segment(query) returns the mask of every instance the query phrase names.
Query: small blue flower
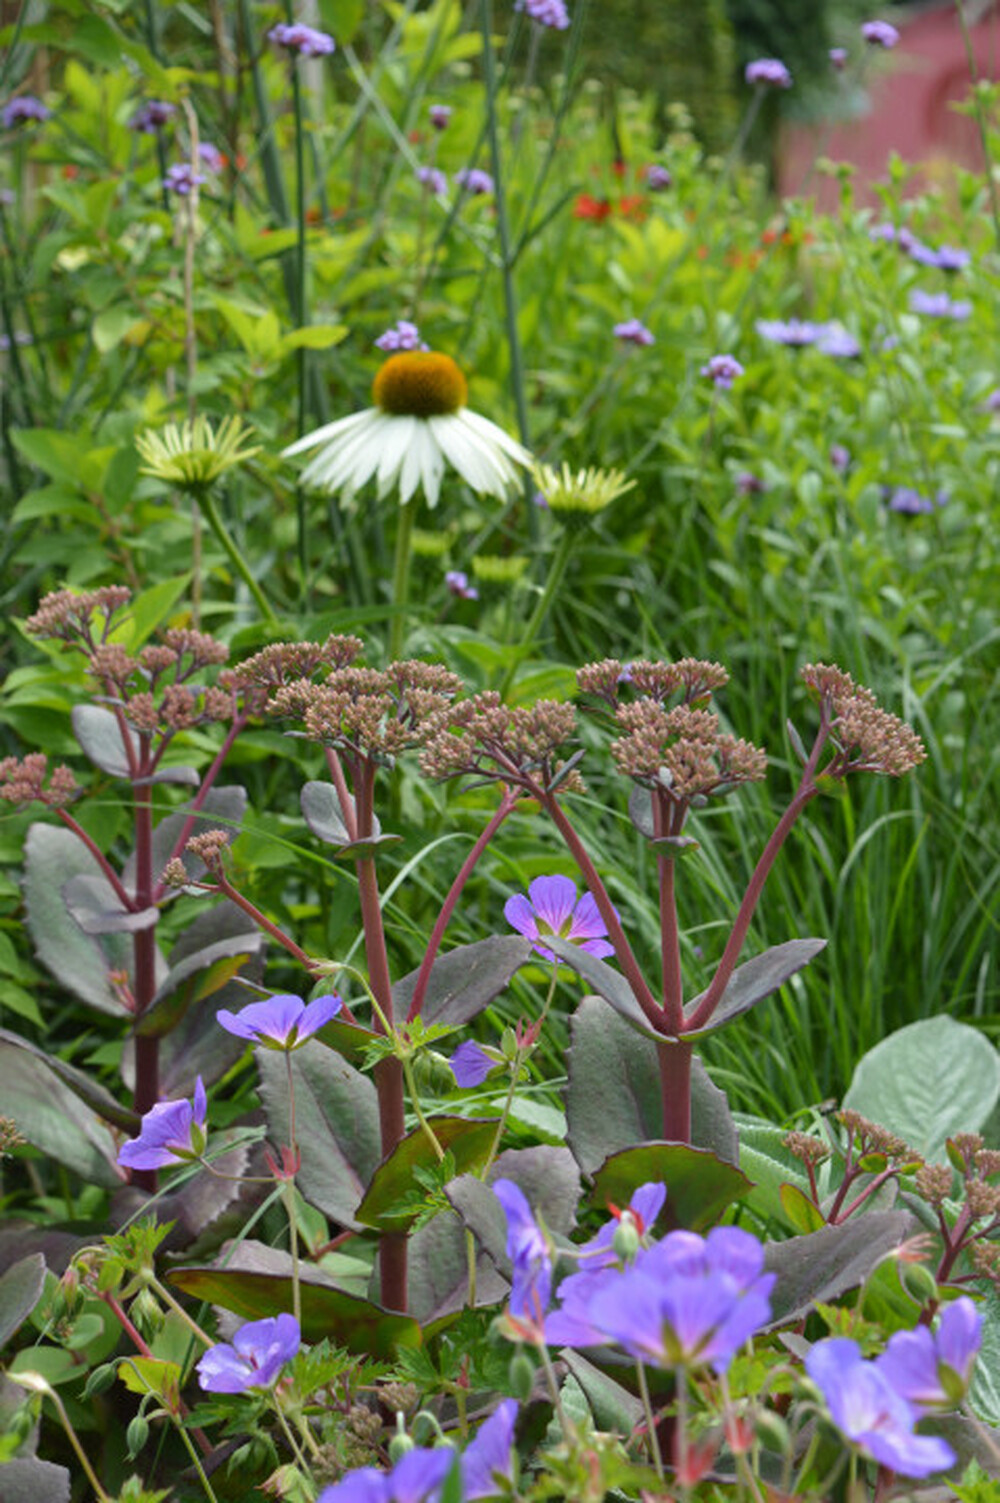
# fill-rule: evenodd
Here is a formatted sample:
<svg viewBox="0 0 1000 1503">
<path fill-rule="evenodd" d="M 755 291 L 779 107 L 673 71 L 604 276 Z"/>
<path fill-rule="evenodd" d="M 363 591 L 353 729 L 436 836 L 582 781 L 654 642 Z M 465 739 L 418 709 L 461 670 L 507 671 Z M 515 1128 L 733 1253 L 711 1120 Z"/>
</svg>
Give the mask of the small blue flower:
<svg viewBox="0 0 1000 1503">
<path fill-rule="evenodd" d="M 301 1344 L 299 1323 L 288 1313 L 243 1325 L 234 1336 L 232 1344 L 219 1343 L 208 1349 L 196 1365 L 201 1389 L 218 1393 L 240 1393 L 252 1388 L 266 1388 L 272 1385 L 284 1364 L 295 1356 Z"/>
<path fill-rule="evenodd" d="M 831 1338 L 817 1343 L 806 1357 L 806 1370 L 822 1392 L 833 1424 L 862 1454 L 906 1477 L 922 1478 L 951 1467 L 957 1458 L 943 1439 L 914 1434 L 915 1413 L 875 1363 L 863 1360 L 858 1344 L 847 1338 Z"/>
<path fill-rule="evenodd" d="M 900 33 L 894 26 L 887 22 L 877 19 L 863 23 L 861 27 L 861 34 L 864 40 L 871 45 L 880 47 L 887 50 L 895 47 L 900 39 Z"/>
<path fill-rule="evenodd" d="M 701 375 L 711 380 L 718 389 L 731 390 L 735 380 L 744 375 L 744 368 L 736 358 L 730 354 L 724 353 L 713 356 L 701 369 Z"/>
<path fill-rule="evenodd" d="M 953 300 L 945 293 L 929 293 L 915 288 L 910 295 L 910 306 L 913 312 L 925 316 L 951 319 L 957 321 L 963 321 L 969 318 L 972 310 L 970 302 L 962 300 Z"/>
<path fill-rule="evenodd" d="M 428 191 L 439 197 L 444 197 L 447 193 L 447 178 L 444 172 L 437 168 L 430 166 L 421 166 L 416 171 L 416 177 L 419 183 Z"/>
<path fill-rule="evenodd" d="M 784 63 L 777 59 L 757 59 L 747 64 L 745 70 L 745 79 L 747 83 L 761 86 L 786 89 L 792 86 L 792 76 Z"/>
<path fill-rule="evenodd" d="M 236 1014 L 221 1008 L 216 1015 L 217 1020 L 228 1032 L 272 1049 L 290 1051 L 301 1047 L 341 1010 L 342 1002 L 338 995 L 332 994 L 320 997 L 307 1004 L 297 995 L 279 994 L 249 1005 Z"/>
<path fill-rule="evenodd" d="M 278 23 L 268 33 L 268 39 L 301 56 L 312 57 L 332 54 L 335 49 L 335 42 L 332 36 L 303 24 Z"/>
<path fill-rule="evenodd" d="M 180 163 L 170 166 L 167 170 L 167 176 L 161 181 L 164 189 L 175 192 L 181 196 L 188 196 L 194 187 L 205 184 L 208 180 L 205 175 L 196 171 L 190 163 Z"/>
<path fill-rule="evenodd" d="M 207 1098 L 203 1080 L 198 1076 L 192 1102 L 181 1100 L 159 1103 L 143 1116 L 139 1136 L 121 1147 L 117 1162 L 124 1167 L 140 1170 L 152 1170 L 199 1158 L 204 1151 L 206 1140 Z"/>
<path fill-rule="evenodd" d="M 2 124 L 5 129 L 11 129 L 16 125 L 31 121 L 42 122 L 50 117 L 51 112 L 45 104 L 35 96 L 25 94 L 11 99 L 4 105 L 2 112 Z"/>
<path fill-rule="evenodd" d="M 494 181 L 489 173 L 481 169 L 473 167 L 461 169 L 454 174 L 454 183 L 464 192 L 473 196 L 494 193 Z"/>
<path fill-rule="evenodd" d="M 395 352 L 405 350 L 428 350 L 429 346 L 421 340 L 418 325 L 406 320 L 398 320 L 396 324 L 387 330 L 374 341 L 376 347 L 386 352 Z"/>
<path fill-rule="evenodd" d="M 404 1454 L 390 1473 L 382 1473 L 373 1468 L 362 1468 L 349 1473 L 338 1483 L 322 1491 L 316 1503 L 426 1503 L 437 1496 L 456 1459 L 456 1453 L 448 1446 L 433 1449 L 415 1448 Z"/>
<path fill-rule="evenodd" d="M 613 330 L 615 337 L 624 343 L 631 343 L 640 346 L 649 346 L 655 343 L 655 337 L 649 329 L 637 318 L 632 319 L 615 324 Z"/>
<path fill-rule="evenodd" d="M 900 1396 L 916 1409 L 952 1409 L 960 1402 L 969 1384 L 982 1337 L 982 1319 L 971 1298 L 963 1297 L 946 1306 L 935 1333 L 925 1326 L 895 1333 L 890 1339 L 886 1350 L 875 1362 L 875 1366 Z"/>
<path fill-rule="evenodd" d="M 472 1088 L 481 1084 L 493 1070 L 497 1069 L 501 1062 L 493 1058 L 472 1041 L 466 1041 L 460 1044 L 449 1060 L 449 1065 L 455 1077 L 456 1085 L 462 1089 Z"/>
</svg>

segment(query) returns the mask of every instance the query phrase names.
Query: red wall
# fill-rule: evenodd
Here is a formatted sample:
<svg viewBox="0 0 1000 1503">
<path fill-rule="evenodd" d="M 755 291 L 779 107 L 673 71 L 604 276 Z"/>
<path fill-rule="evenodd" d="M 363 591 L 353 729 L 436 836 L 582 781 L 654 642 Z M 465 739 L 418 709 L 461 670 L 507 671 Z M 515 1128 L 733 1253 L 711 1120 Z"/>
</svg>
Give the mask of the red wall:
<svg viewBox="0 0 1000 1503">
<path fill-rule="evenodd" d="M 901 40 L 891 52 L 872 47 L 864 58 L 868 100 L 862 116 L 830 125 L 790 126 L 782 131 L 777 170 L 782 194 L 806 193 L 817 198 L 821 208 L 832 209 L 838 201 L 838 183 L 826 177 L 808 176 L 815 153 L 857 166 L 855 182 L 858 203 L 876 203 L 870 184 L 886 180 L 889 154 L 895 152 L 908 161 L 924 163 L 927 170 L 914 183 L 915 189 L 930 177 L 937 179 L 950 161 L 981 171 L 984 160 L 975 121 L 954 112 L 949 103 L 965 98 L 971 81 L 968 59 L 953 0 L 908 14 L 893 11 L 887 16 L 901 33 Z M 970 26 L 978 77 L 1000 78 L 1000 0 L 979 8 L 983 18 Z M 858 66 L 854 61 L 841 77 L 845 89 L 856 93 L 851 72 Z"/>
</svg>

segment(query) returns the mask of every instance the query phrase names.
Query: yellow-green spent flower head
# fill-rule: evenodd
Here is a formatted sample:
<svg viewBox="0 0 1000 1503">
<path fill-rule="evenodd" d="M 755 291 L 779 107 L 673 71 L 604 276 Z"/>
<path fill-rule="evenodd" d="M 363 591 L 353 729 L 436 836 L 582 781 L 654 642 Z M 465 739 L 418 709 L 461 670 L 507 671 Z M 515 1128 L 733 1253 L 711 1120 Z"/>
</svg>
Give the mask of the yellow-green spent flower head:
<svg viewBox="0 0 1000 1503">
<path fill-rule="evenodd" d="M 224 474 L 259 453 L 259 445 L 249 443 L 250 433 L 239 416 L 234 415 L 223 420 L 215 431 L 203 416 L 178 424 L 168 424 L 161 430 L 149 430 L 136 436 L 136 446 L 144 462 L 141 473 L 153 476 L 192 494 L 205 490 Z"/>
<path fill-rule="evenodd" d="M 473 557 L 471 564 L 473 576 L 480 583 L 501 588 L 513 588 L 523 576 L 528 566 L 528 558 L 523 555 L 480 555 Z"/>
<path fill-rule="evenodd" d="M 622 471 L 592 467 L 573 472 L 565 461 L 559 469 L 544 465 L 532 465 L 531 474 L 550 511 L 557 520 L 568 526 L 584 526 L 605 509 L 614 500 L 634 487 L 635 482 L 627 479 Z"/>
</svg>

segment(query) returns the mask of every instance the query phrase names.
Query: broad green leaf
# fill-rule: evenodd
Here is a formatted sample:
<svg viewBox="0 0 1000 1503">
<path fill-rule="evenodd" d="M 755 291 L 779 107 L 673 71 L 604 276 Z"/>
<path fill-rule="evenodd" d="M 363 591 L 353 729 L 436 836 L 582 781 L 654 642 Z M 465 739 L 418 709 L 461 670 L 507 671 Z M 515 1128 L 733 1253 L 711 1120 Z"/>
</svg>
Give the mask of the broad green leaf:
<svg viewBox="0 0 1000 1503">
<path fill-rule="evenodd" d="M 746 1198 L 747 1205 L 762 1216 L 788 1222 L 782 1202 L 781 1192 L 784 1185 L 793 1185 L 804 1194 L 810 1185 L 802 1163 L 783 1144 L 786 1130 L 765 1121 L 737 1114 L 735 1119 L 739 1134 L 739 1164 L 754 1186 Z M 794 1230 L 802 1230 L 801 1226 L 795 1225 Z"/>
<path fill-rule="evenodd" d="M 295 1099 L 296 1135 L 303 1161 L 296 1181 L 304 1198 L 341 1226 L 360 1228 L 356 1212 L 381 1156 L 376 1090 L 372 1081 L 330 1050 L 304 1048 L 290 1054 Z M 285 1056 L 275 1050 L 257 1049 L 256 1056 L 261 1095 L 272 1142 L 288 1143 L 290 1134 L 288 1083 Z"/>
<path fill-rule="evenodd" d="M 969 1396 L 970 1407 L 979 1418 L 994 1426 L 1000 1426 L 1000 1294 L 994 1286 L 988 1289 L 983 1300 L 977 1307 L 982 1317 L 982 1344 L 975 1366 Z"/>
<path fill-rule="evenodd" d="M 418 1188 L 414 1170 L 431 1170 L 437 1166 L 438 1158 L 425 1132 L 418 1127 L 403 1138 L 384 1162 L 379 1165 L 355 1214 L 360 1223 L 390 1231 L 406 1231 L 417 1216 L 418 1208 L 399 1210 L 399 1204 L 408 1193 Z M 473 1120 L 457 1117 L 435 1117 L 429 1121 L 441 1149 L 453 1155 L 458 1174 L 475 1172 L 484 1165 L 496 1134 L 497 1120 Z"/>
<path fill-rule="evenodd" d="M 586 1397 L 598 1429 L 629 1436 L 642 1419 L 643 1409 L 641 1399 L 629 1391 L 580 1353 L 568 1348 L 559 1354 L 579 1384 Z"/>
<path fill-rule="evenodd" d="M 347 325 L 310 325 L 292 331 L 281 338 L 280 351 L 282 355 L 290 353 L 300 348 L 313 349 L 327 349 L 339 343 L 345 338 L 348 331 Z"/>
<path fill-rule="evenodd" d="M 364 0 L 319 0 L 319 12 L 324 29 L 336 38 L 338 45 L 343 46 L 352 41 L 363 19 L 365 10 Z"/>
<path fill-rule="evenodd" d="M 94 935 L 117 933 L 133 934 L 154 927 L 159 919 L 159 910 L 155 905 L 136 911 L 127 909 L 107 879 L 102 876 L 77 875 L 62 885 L 62 896 L 68 910 L 84 933 Z"/>
<path fill-rule="evenodd" d="M 311 1343 L 325 1339 L 354 1353 L 374 1358 L 390 1358 L 399 1347 L 417 1348 L 423 1343 L 419 1324 L 410 1316 L 389 1312 L 373 1302 L 344 1292 L 318 1279 L 306 1267 L 301 1273 L 302 1339 Z M 232 1311 L 248 1322 L 292 1310 L 292 1280 L 290 1275 L 205 1267 L 173 1269 L 167 1276 L 169 1282 L 195 1299 L 205 1300 Z"/>
<path fill-rule="evenodd" d="M 116 347 L 136 324 L 142 322 L 141 317 L 134 309 L 121 305 L 103 309 L 93 321 L 92 334 L 94 346 L 101 355 Z"/>
<path fill-rule="evenodd" d="M 919 1155 L 936 1162 L 944 1157 L 946 1140 L 958 1132 L 977 1132 L 986 1124 L 1000 1096 L 1000 1057 L 995 1047 L 978 1031 L 945 1015 L 916 1022 L 895 1032 L 874 1047 L 859 1062 L 842 1105 L 900 1135 Z"/>
<path fill-rule="evenodd" d="M 45 1284 L 45 1260 L 41 1253 L 35 1253 L 18 1261 L 0 1276 L 0 1350 L 4 1347 L 32 1312 L 42 1295 Z"/>
<path fill-rule="evenodd" d="M 118 1378 L 130 1392 L 142 1395 L 152 1392 L 162 1398 L 176 1398 L 180 1382 L 181 1368 L 175 1363 L 151 1357 L 132 1356 L 126 1361 L 120 1361 L 117 1370 Z"/>
<path fill-rule="evenodd" d="M 122 619 L 121 624 L 112 635 L 112 640 L 122 643 L 130 653 L 136 653 L 146 643 L 153 633 L 168 623 L 170 614 L 189 586 L 191 576 L 186 573 L 158 582 L 134 597 Z"/>
<path fill-rule="evenodd" d="M 491 936 L 486 939 L 456 948 L 439 956 L 432 967 L 420 1015 L 425 1023 L 458 1026 L 471 1021 L 505 989 L 518 968 L 530 958 L 531 942 L 519 936 Z M 407 1017 L 419 972 L 415 971 L 400 980 L 392 989 L 394 1015 L 397 1022 Z"/>
<path fill-rule="evenodd" d="M 69 912 L 61 895 L 62 886 L 75 875 L 103 876 L 95 858 L 70 830 L 38 822 L 30 827 L 25 845 L 25 873 L 23 886 L 28 926 L 39 961 L 76 997 L 103 1012 L 123 1018 L 126 1010 L 109 977 L 112 970 L 131 970 L 131 939 L 125 935 L 86 936 Z"/>
<path fill-rule="evenodd" d="M 609 1203 L 621 1206 L 628 1205 L 636 1189 L 648 1181 L 662 1182 L 668 1188 L 663 1217 L 668 1226 L 701 1232 L 715 1224 L 725 1209 L 749 1190 L 751 1184 L 739 1169 L 707 1150 L 674 1143 L 650 1142 L 610 1155 L 595 1174 L 590 1202 L 604 1210 Z"/>
<path fill-rule="evenodd" d="M 105 468 L 114 452 L 114 445 L 91 450 L 88 440 L 75 434 L 53 429 L 36 428 L 12 432 L 12 437 L 17 448 L 31 463 L 41 469 L 53 480 L 65 482 L 75 489 L 99 490 Z"/>
<path fill-rule="evenodd" d="M 797 1185 L 786 1183 L 781 1185 L 779 1192 L 781 1206 L 787 1220 L 796 1231 L 802 1233 L 809 1233 L 822 1229 L 826 1223 L 821 1211 Z"/>
<path fill-rule="evenodd" d="M 571 1021 L 571 1046 L 567 1056 L 568 1078 L 564 1093 L 570 1147 L 584 1172 L 591 1175 L 611 1153 L 662 1138 L 663 1113 L 657 1045 L 617 1015 L 601 997 L 584 997 Z M 724 1094 L 711 1082 L 699 1058 L 692 1059 L 692 1138 L 694 1145 L 709 1149 L 728 1162 L 737 1163 L 737 1136 Z"/>
<path fill-rule="evenodd" d="M 15 1354 L 6 1371 L 16 1380 L 18 1374 L 37 1373 L 54 1387 L 79 1379 L 82 1369 L 70 1351 L 60 1346 L 48 1345 L 37 1345 L 23 1348 Z M 6 1503 L 6 1492 L 0 1494 Z"/>
</svg>

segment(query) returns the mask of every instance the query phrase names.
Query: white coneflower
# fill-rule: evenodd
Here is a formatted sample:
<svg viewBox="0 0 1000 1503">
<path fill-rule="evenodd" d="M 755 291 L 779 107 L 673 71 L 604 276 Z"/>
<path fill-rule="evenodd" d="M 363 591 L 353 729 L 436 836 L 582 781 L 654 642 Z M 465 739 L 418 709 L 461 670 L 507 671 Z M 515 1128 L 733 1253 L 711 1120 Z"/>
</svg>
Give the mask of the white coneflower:
<svg viewBox="0 0 1000 1503">
<path fill-rule="evenodd" d="M 302 485 L 340 494 L 347 504 L 367 481 L 376 480 L 380 500 L 398 485 L 401 504 L 407 503 L 421 485 L 429 506 L 436 506 L 446 463 L 450 464 L 475 492 L 503 498 L 518 482 L 518 466 L 528 467 L 532 456 L 498 426 L 467 407 L 467 382 L 451 357 L 434 351 L 408 350 L 392 355 L 377 373 L 372 387 L 373 407 L 321 427 L 284 449 L 285 456 L 318 450 L 301 475 Z"/>
</svg>

